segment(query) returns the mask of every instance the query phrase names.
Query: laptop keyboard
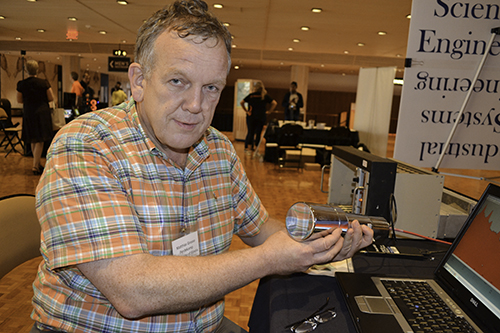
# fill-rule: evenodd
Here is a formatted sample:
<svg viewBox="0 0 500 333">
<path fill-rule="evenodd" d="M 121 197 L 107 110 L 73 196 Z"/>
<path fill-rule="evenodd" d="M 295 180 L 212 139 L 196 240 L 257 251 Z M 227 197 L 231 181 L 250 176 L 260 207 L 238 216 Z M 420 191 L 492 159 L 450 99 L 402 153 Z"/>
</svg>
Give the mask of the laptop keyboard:
<svg viewBox="0 0 500 333">
<path fill-rule="evenodd" d="M 456 332 L 463 332 L 467 333 L 476 331 L 465 319 L 456 315 L 427 282 L 413 281 L 387 280 L 382 280 L 383 284 L 404 316 L 407 320 L 415 333 L 434 332 L 443 332 L 447 333 Z"/>
</svg>

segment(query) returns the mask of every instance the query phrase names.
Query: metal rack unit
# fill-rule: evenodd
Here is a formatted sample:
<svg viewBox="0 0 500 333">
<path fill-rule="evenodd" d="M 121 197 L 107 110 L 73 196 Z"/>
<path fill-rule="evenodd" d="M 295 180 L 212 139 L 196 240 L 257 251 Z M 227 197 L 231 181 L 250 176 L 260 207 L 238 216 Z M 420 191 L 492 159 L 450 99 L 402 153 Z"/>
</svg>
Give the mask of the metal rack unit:
<svg viewBox="0 0 500 333">
<path fill-rule="evenodd" d="M 397 215 L 396 228 L 402 229 L 432 238 L 454 237 L 468 213 L 448 207 L 448 203 L 443 203 L 444 193 L 444 176 L 434 172 L 421 169 L 397 160 L 379 157 L 352 147 L 342 146 L 333 146 L 330 173 L 328 203 L 338 205 L 351 206 L 353 213 L 366 215 L 381 216 L 391 221 L 391 200 L 397 209 Z"/>
<path fill-rule="evenodd" d="M 334 146 L 332 152 L 332 158 L 330 172 L 328 203 L 332 203 L 338 205 L 352 205 L 352 213 L 375 216 L 381 216 L 390 222 L 390 207 L 389 202 L 391 195 L 394 191 L 396 169 L 397 163 L 386 158 L 382 158 L 366 152 L 357 149 L 351 146 Z"/>
<path fill-rule="evenodd" d="M 398 214 L 396 225 L 397 228 L 417 233 L 429 237 L 438 238 L 438 226 L 440 219 L 440 214 L 444 183 L 444 176 L 433 172 L 418 168 L 402 162 L 397 161 L 398 165 L 394 193 Z"/>
</svg>

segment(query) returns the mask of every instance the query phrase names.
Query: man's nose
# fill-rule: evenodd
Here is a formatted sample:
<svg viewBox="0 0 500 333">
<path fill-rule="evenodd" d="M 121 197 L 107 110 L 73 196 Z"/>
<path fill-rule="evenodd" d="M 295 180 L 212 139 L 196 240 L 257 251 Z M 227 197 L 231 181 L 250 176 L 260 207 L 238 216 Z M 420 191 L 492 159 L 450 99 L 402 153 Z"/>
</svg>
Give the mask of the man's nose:
<svg viewBox="0 0 500 333">
<path fill-rule="evenodd" d="M 202 111 L 203 94 L 201 90 L 202 89 L 196 89 L 192 88 L 187 91 L 185 97 L 185 101 L 183 105 L 183 109 L 190 112 L 191 113 L 198 113 Z"/>
</svg>

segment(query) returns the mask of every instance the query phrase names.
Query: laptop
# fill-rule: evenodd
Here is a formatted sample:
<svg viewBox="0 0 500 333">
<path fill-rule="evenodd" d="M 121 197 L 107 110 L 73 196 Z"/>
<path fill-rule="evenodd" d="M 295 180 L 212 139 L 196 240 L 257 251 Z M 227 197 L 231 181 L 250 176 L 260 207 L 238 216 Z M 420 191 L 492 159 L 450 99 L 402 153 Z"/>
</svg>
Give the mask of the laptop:
<svg viewBox="0 0 500 333">
<path fill-rule="evenodd" d="M 365 333 L 420 332 L 500 332 L 500 187 L 493 184 L 489 184 L 435 271 L 433 279 L 417 279 L 409 277 L 400 277 L 396 278 L 359 273 L 347 273 L 337 272 L 336 277 L 357 331 Z"/>
</svg>

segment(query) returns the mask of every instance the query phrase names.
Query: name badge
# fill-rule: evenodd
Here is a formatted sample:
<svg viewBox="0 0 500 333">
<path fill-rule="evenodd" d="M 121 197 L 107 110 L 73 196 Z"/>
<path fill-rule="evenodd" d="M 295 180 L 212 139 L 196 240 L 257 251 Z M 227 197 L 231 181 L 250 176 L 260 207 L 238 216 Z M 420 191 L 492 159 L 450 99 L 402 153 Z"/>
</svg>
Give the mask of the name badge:
<svg viewBox="0 0 500 333">
<path fill-rule="evenodd" d="M 199 256 L 200 254 L 199 248 L 198 231 L 195 231 L 176 240 L 172 242 L 172 247 L 173 255 L 180 256 Z"/>
</svg>

